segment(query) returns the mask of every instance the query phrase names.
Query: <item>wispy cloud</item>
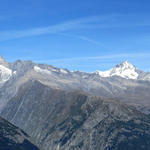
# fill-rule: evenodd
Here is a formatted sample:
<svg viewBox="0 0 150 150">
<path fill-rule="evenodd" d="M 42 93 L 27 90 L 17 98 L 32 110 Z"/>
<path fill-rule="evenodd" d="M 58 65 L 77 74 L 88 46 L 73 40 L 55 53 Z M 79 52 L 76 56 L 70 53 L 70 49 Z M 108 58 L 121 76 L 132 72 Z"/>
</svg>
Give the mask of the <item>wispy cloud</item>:
<svg viewBox="0 0 150 150">
<path fill-rule="evenodd" d="M 97 16 L 93 16 L 91 17 L 81 18 L 73 20 L 71 20 L 58 24 L 46 27 L 35 28 L 31 29 L 23 30 L 7 31 L 1 31 L 0 34 L 0 41 L 3 41 L 11 39 L 26 37 L 33 36 L 48 34 L 63 32 L 75 29 L 79 29 L 82 28 L 83 23 L 84 24 L 92 23 L 93 22 L 97 22 L 100 18 Z"/>
<path fill-rule="evenodd" d="M 61 59 L 45 60 L 35 60 L 36 62 L 40 63 L 44 62 L 51 63 L 55 62 L 53 63 L 65 62 L 82 61 L 97 60 L 104 60 L 115 59 L 124 58 L 122 59 L 131 58 L 148 58 L 150 57 L 150 53 L 122 53 L 122 54 L 106 55 L 97 56 L 85 57 L 79 57 L 65 58 Z"/>
<path fill-rule="evenodd" d="M 58 33 L 58 35 L 60 35 L 64 36 L 78 39 L 89 42 L 90 43 L 101 46 L 101 47 L 105 48 L 107 48 L 103 45 L 104 44 L 96 40 L 90 38 L 86 36 L 80 35 L 75 35 L 63 33 Z"/>
<path fill-rule="evenodd" d="M 49 34 L 63 33 L 77 29 L 92 29 L 97 28 L 101 29 L 106 28 L 117 28 L 121 27 L 144 26 L 150 26 L 150 22 L 142 22 L 144 23 L 138 22 L 139 23 L 133 21 L 130 23 L 129 24 L 129 20 L 127 24 L 126 21 L 121 19 L 126 16 L 118 14 L 110 14 L 112 15 L 95 16 L 91 16 L 83 18 L 79 18 L 67 21 L 53 25 L 45 27 L 41 27 L 29 29 L 20 30 L 8 31 L 0 31 L 0 41 L 2 41 L 19 38 L 34 36 Z M 85 40 L 94 44 L 98 44 L 100 43 L 88 37 L 82 36 L 75 36 L 78 38 L 82 40 Z M 0 19 L 3 19 L 3 17 L 1 18 L 0 16 Z M 127 19 L 127 16 L 126 17 Z M 72 36 L 73 38 L 73 35 Z"/>
</svg>

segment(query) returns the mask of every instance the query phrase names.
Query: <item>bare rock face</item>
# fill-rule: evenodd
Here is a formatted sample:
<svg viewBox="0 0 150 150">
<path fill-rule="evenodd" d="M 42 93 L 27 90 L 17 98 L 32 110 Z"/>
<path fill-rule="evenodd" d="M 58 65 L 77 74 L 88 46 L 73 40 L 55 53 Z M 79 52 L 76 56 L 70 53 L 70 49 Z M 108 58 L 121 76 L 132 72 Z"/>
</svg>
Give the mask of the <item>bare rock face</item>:
<svg viewBox="0 0 150 150">
<path fill-rule="evenodd" d="M 36 64 L 30 61 L 21 61 L 19 60 L 13 63 L 7 63 L 4 59 L 0 57 L 0 82 L 5 81 L 0 86 L 0 114 L 9 121 L 22 129 L 33 138 L 35 138 L 37 144 L 45 150 L 135 150 L 149 150 L 150 144 L 150 119 L 148 115 L 141 113 L 142 112 L 150 114 L 150 73 L 146 73 L 138 69 L 128 62 L 124 62 L 110 70 L 106 72 L 100 72 L 88 73 L 76 71 L 72 72 L 66 69 L 60 69 L 49 65 L 41 64 Z M 16 143 L 25 141 L 17 134 L 17 138 L 13 139 L 18 142 Z M 9 77 L 10 70 L 11 72 Z"/>
<path fill-rule="evenodd" d="M 2 114 L 4 117 L 23 129 L 31 136 L 35 138 L 37 143 L 45 150 L 113 150 L 134 150 L 132 149 L 141 150 L 148 150 L 150 146 L 150 120 L 149 116 L 143 114 L 131 108 L 125 104 L 115 100 L 93 96 L 80 91 L 68 92 L 58 89 L 56 90 L 44 85 L 37 81 L 31 80 L 22 86 L 19 90 L 15 97 L 11 99 L 3 111 Z"/>
<path fill-rule="evenodd" d="M 36 80 L 54 89 L 67 90 L 65 91 L 80 90 L 84 91 L 87 93 L 97 96 L 103 96 L 109 98 L 114 98 L 124 102 L 145 113 L 150 114 L 150 100 L 149 102 L 150 96 L 150 73 L 141 71 L 127 61 L 115 66 L 115 67 L 108 71 L 104 72 L 99 71 L 91 73 L 82 72 L 76 71 L 70 71 L 66 69 L 61 69 L 50 65 L 42 64 L 36 64 L 31 61 L 23 61 L 19 60 L 13 63 L 7 63 L 0 55 L 0 113 L 4 107 L 11 98 L 15 96 L 20 87 L 25 83 L 30 80 Z"/>
<path fill-rule="evenodd" d="M 5 120 L 1 118 L 0 119 L 0 149 L 3 150 L 39 150 L 30 140 L 29 136 L 24 132 L 18 128 L 11 124 Z"/>
<path fill-rule="evenodd" d="M 8 63 L 0 56 L 0 113 L 4 107 L 11 98 L 15 96 L 17 92 L 22 85 L 30 80 L 36 80 L 54 89 L 67 90 L 65 91 L 81 90 L 92 95 L 97 96 L 103 96 L 109 98 L 114 98 L 124 102 L 129 105 L 145 113 L 150 114 L 150 73 L 141 71 L 127 61 L 115 66 L 115 67 L 108 71 L 104 72 L 98 71 L 93 73 L 89 73 L 76 71 L 70 71 L 66 69 L 61 69 L 50 65 L 42 64 L 36 64 L 31 61 L 23 61 L 19 60 L 13 63 Z"/>
</svg>

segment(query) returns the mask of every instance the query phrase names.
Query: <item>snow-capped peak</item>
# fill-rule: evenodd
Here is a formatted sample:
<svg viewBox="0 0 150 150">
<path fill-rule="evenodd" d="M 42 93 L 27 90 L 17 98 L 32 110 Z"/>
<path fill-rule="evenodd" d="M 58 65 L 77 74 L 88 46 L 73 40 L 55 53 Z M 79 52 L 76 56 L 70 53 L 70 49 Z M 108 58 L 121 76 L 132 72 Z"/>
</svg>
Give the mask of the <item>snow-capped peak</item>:
<svg viewBox="0 0 150 150">
<path fill-rule="evenodd" d="M 136 67 L 132 65 L 129 61 L 126 61 L 122 62 L 122 63 L 118 65 L 117 64 L 115 68 L 119 68 L 123 70 L 126 69 L 136 69 Z"/>
<path fill-rule="evenodd" d="M 102 71 L 97 71 L 95 72 L 101 76 L 101 77 L 105 77 L 118 76 L 128 79 L 137 79 L 139 75 L 137 72 L 137 70 L 135 66 L 134 66 L 130 63 L 128 61 L 124 61 L 124 62 L 120 64 L 115 66 L 113 69 L 107 71 L 101 72 Z"/>
</svg>

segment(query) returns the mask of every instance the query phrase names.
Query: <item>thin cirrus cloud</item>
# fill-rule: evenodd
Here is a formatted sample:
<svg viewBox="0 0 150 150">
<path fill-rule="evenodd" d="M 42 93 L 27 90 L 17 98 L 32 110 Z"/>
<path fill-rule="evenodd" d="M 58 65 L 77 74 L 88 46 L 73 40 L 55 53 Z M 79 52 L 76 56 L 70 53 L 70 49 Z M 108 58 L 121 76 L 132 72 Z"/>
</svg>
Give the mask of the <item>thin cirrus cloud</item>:
<svg viewBox="0 0 150 150">
<path fill-rule="evenodd" d="M 99 56 L 85 57 L 78 57 L 68 58 L 60 59 L 44 60 L 34 60 L 39 63 L 45 62 L 50 63 L 56 63 L 67 62 L 65 63 L 69 62 L 82 61 L 88 61 L 92 60 L 90 61 L 97 60 L 107 60 L 114 59 L 112 60 L 117 59 L 123 59 L 121 58 L 125 59 L 136 58 L 136 59 L 141 58 L 148 58 L 150 57 L 150 53 L 125 53 L 123 54 L 106 55 Z"/>
<path fill-rule="evenodd" d="M 58 35 L 62 35 L 62 36 L 74 38 L 79 39 L 85 41 L 86 41 L 93 44 L 98 45 L 104 48 L 108 48 L 105 46 L 104 45 L 104 44 L 96 40 L 94 40 L 86 36 L 80 35 L 75 35 L 63 33 L 57 33 Z"/>
<path fill-rule="evenodd" d="M 42 35 L 50 34 L 63 33 L 68 32 L 66 31 L 71 31 L 75 29 L 92 29 L 97 28 L 101 29 L 106 28 L 131 27 L 142 26 L 149 26 L 150 24 L 149 22 L 143 22 L 145 23 L 138 22 L 140 23 L 136 22 L 134 24 L 134 21 L 130 23 L 125 21 L 126 20 L 122 20 L 123 17 L 127 18 L 127 16 L 115 14 L 111 14 L 113 15 L 94 16 L 87 17 L 83 18 L 80 18 L 63 22 L 61 23 L 45 27 L 34 28 L 30 29 L 21 30 L 7 31 L 0 31 L 0 41 L 4 41 L 14 39 L 26 37 Z M 84 36 L 80 36 L 76 35 L 77 36 L 71 35 L 69 35 L 75 38 L 75 37 L 81 39 L 79 40 L 84 40 L 91 43 L 96 44 L 100 44 L 100 43 L 88 37 Z"/>
<path fill-rule="evenodd" d="M 31 36 L 35 36 L 47 34 L 51 34 L 56 33 L 68 31 L 70 30 L 83 28 L 82 24 L 83 25 L 90 23 L 97 22 L 100 18 L 97 16 L 93 16 L 91 17 L 81 18 L 79 19 L 71 20 L 58 24 L 46 27 L 34 28 L 32 29 L 22 30 L 8 31 L 0 32 L 0 41 L 3 41 L 13 39 L 27 37 Z"/>
</svg>

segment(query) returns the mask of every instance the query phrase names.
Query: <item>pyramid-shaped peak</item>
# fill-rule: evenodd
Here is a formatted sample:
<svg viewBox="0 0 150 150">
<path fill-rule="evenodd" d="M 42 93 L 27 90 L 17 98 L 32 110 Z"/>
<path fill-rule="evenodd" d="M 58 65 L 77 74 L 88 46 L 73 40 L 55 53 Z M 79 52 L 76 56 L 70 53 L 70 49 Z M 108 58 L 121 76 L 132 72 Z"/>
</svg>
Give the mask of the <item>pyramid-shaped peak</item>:
<svg viewBox="0 0 150 150">
<path fill-rule="evenodd" d="M 127 60 L 123 62 L 116 66 L 118 68 L 137 68 Z"/>
<path fill-rule="evenodd" d="M 104 72 L 98 71 L 96 72 L 102 77 L 106 77 L 119 76 L 123 78 L 130 79 L 137 79 L 139 75 L 137 71 L 137 68 L 128 61 L 125 61 L 117 65 L 113 68 L 110 70 Z"/>
</svg>

